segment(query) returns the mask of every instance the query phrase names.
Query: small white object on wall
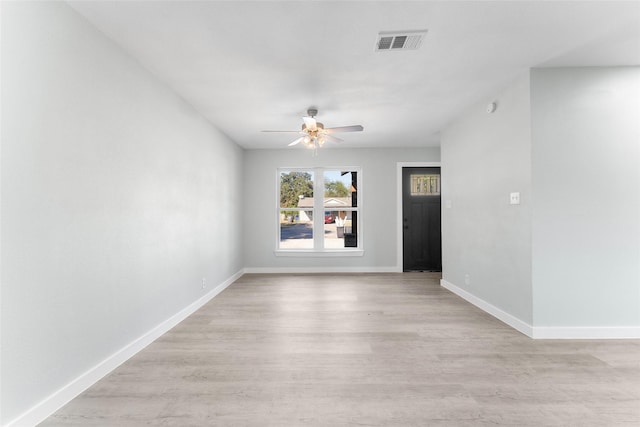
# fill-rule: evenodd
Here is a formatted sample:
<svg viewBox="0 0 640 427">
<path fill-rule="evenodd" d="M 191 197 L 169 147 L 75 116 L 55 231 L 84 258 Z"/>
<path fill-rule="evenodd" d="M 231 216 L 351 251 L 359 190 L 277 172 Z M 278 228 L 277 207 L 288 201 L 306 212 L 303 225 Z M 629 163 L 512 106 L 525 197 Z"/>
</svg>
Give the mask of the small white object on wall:
<svg viewBox="0 0 640 427">
<path fill-rule="evenodd" d="M 513 205 L 519 205 L 520 203 L 520 193 L 518 192 L 514 192 L 510 193 L 510 204 Z"/>
</svg>

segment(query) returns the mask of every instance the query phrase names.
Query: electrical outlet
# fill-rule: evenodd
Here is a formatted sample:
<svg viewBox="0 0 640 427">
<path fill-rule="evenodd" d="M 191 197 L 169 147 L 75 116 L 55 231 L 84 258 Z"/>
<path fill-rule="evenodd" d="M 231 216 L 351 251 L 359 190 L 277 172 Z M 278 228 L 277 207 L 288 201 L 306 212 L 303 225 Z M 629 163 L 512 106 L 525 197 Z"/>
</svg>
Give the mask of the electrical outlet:
<svg viewBox="0 0 640 427">
<path fill-rule="evenodd" d="M 470 285 L 471 281 L 470 279 L 470 275 L 469 274 L 465 274 L 464 280 L 465 284 L 466 285 Z"/>
<path fill-rule="evenodd" d="M 203 290 L 206 286 L 206 278 L 202 278 L 202 288 Z"/>
</svg>

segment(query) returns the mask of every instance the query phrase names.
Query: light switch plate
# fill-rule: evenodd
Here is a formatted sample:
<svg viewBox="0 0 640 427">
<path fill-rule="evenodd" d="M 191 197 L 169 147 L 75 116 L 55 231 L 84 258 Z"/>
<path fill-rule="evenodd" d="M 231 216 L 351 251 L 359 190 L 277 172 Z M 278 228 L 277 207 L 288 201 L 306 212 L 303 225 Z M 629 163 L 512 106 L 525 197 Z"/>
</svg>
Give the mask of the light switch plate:
<svg viewBox="0 0 640 427">
<path fill-rule="evenodd" d="M 520 204 L 520 193 L 518 192 L 514 192 L 510 193 L 510 204 L 515 205 L 516 205 Z"/>
</svg>

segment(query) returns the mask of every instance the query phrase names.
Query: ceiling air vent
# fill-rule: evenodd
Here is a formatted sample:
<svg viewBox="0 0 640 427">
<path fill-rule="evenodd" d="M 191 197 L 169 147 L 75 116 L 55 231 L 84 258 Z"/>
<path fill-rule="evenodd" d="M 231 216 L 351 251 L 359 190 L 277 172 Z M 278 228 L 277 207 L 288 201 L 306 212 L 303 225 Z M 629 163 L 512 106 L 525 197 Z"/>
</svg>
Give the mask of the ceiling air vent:
<svg viewBox="0 0 640 427">
<path fill-rule="evenodd" d="M 413 31 L 381 32 L 378 35 L 375 50 L 378 51 L 412 50 L 418 49 L 421 45 L 424 38 L 426 36 L 427 30 L 415 30 Z"/>
</svg>

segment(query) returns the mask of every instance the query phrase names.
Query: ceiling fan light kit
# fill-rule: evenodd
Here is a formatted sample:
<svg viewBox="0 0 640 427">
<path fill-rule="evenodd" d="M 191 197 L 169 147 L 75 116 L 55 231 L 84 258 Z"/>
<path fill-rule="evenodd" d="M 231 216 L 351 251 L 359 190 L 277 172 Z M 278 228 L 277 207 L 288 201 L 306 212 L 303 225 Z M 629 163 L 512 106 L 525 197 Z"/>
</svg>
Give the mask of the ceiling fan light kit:
<svg viewBox="0 0 640 427">
<path fill-rule="evenodd" d="M 311 106 L 307 111 L 308 116 L 302 118 L 304 123 L 302 124 L 301 131 L 279 131 L 265 130 L 262 132 L 271 132 L 298 133 L 304 135 L 288 144 L 290 146 L 294 146 L 302 142 L 307 147 L 311 149 L 316 149 L 322 147 L 327 140 L 337 143 L 342 142 L 342 139 L 336 137 L 330 134 L 340 132 L 354 132 L 363 130 L 363 126 L 359 125 L 355 125 L 329 128 L 325 128 L 323 123 L 315 121 L 315 117 L 319 111 Z"/>
</svg>

